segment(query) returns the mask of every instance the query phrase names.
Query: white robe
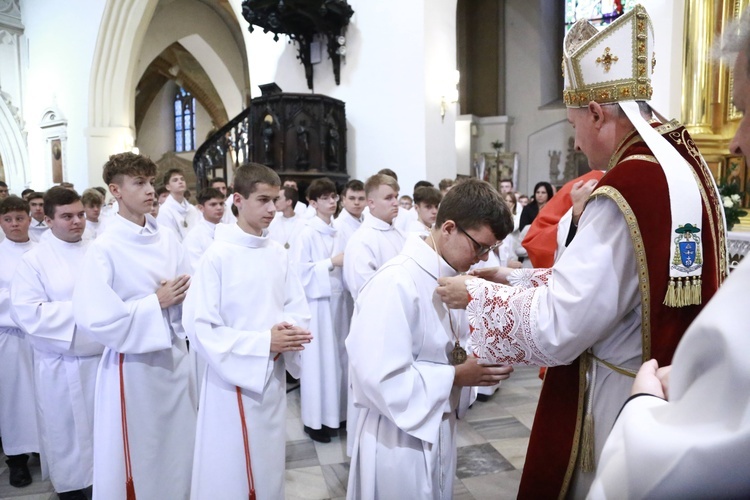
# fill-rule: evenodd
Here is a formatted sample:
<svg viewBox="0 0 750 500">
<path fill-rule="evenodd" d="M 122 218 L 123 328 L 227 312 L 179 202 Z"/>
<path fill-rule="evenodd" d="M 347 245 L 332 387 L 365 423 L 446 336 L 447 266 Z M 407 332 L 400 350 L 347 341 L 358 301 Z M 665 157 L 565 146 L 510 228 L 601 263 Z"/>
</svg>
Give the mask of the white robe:
<svg viewBox="0 0 750 500">
<path fill-rule="evenodd" d="M 517 270 L 512 273 L 514 287 L 490 284 L 481 280 L 470 280 L 467 284 L 474 299 L 467 308 L 469 320 L 475 329 L 471 336 L 476 355 L 497 363 L 554 366 L 569 364 L 590 347 L 599 359 L 629 370 L 637 370 L 641 363 L 641 305 L 635 254 L 626 221 L 614 202 L 605 198 L 597 198 L 590 201 L 581 218 L 576 238 L 551 270 Z M 627 399 L 633 379 L 601 365 L 595 364 L 593 407 L 596 462 L 622 403 Z M 577 498 L 585 495 L 593 479 L 594 473 L 582 473 L 578 467 L 569 493 Z"/>
<path fill-rule="evenodd" d="M 746 354 L 750 351 L 750 333 L 743 316 L 750 308 L 750 259 L 746 259 L 733 272 L 685 333 L 676 350 L 669 379 L 669 402 L 656 397 L 643 395 L 631 399 L 623 408 L 603 449 L 595 481 L 589 493 L 589 498 L 750 498 L 750 478 L 747 471 L 750 460 L 750 369 Z"/>
<path fill-rule="evenodd" d="M 236 224 L 237 220 L 236 216 L 232 212 L 231 208 L 233 205 L 233 195 L 231 194 L 226 197 L 225 203 L 225 209 L 224 213 L 220 222 L 226 224 Z"/>
<path fill-rule="evenodd" d="M 146 215 L 146 227 L 141 227 L 118 215 L 112 217 L 108 231 L 91 243 L 74 290 L 73 306 L 76 325 L 106 346 L 97 375 L 94 430 L 94 497 L 110 500 L 124 499 L 126 494 L 120 394 L 119 357 L 124 354 L 123 373 L 130 448 L 135 489 L 139 499 L 162 498 L 183 499 L 188 497 L 195 430 L 197 399 L 193 373 L 194 367 L 188 355 L 181 319 L 182 305 L 161 309 L 156 294 L 162 280 L 170 280 L 189 271 L 189 265 L 179 242 L 170 230 L 160 230 L 151 215 Z"/>
<path fill-rule="evenodd" d="M 356 300 L 359 291 L 368 279 L 387 261 L 397 255 L 403 247 L 405 239 L 403 233 L 394 227 L 368 213 L 359 229 L 351 236 L 345 250 L 343 275 L 346 285 L 352 296 Z"/>
<path fill-rule="evenodd" d="M 360 228 L 364 217 L 356 218 L 346 210 L 344 208 L 339 214 L 337 218 L 332 222 L 333 226 L 337 231 L 337 240 L 339 245 L 340 251 L 344 251 L 349 240 L 355 231 Z"/>
<path fill-rule="evenodd" d="M 97 239 L 95 238 L 104 232 L 106 225 L 103 218 L 100 216 L 99 220 L 96 223 L 90 220 L 86 220 L 86 227 L 82 236 L 82 240 L 90 240 Z"/>
<path fill-rule="evenodd" d="M 15 243 L 7 238 L 0 243 L 0 309 L 0 435 L 2 439 L 3 450 L 6 455 L 17 455 L 25 453 L 38 452 L 40 448 L 37 427 L 33 375 L 33 356 L 32 349 L 25 334 L 17 325 L 11 316 L 10 284 L 13 275 L 23 255 L 35 246 L 35 242 Z"/>
<path fill-rule="evenodd" d="M 407 222 L 405 232 L 408 234 L 415 234 L 419 236 L 425 236 L 429 233 L 430 229 L 418 219 L 416 220 L 411 220 Z"/>
<path fill-rule="evenodd" d="M 36 407 L 42 458 L 56 492 L 64 492 L 86 488 L 93 484 L 93 459 L 94 405 L 96 374 L 104 347 L 84 332 L 75 328 L 72 299 L 74 284 L 80 271 L 88 242 L 66 243 L 52 234 L 24 256 L 12 281 L 11 292 L 14 319 L 27 334 L 34 351 L 34 371 L 36 394 Z"/>
<path fill-rule="evenodd" d="M 277 212 L 273 220 L 268 228 L 268 234 L 271 240 L 276 241 L 286 249 L 290 249 L 299 232 L 304 226 L 305 221 L 301 215 L 296 214 L 291 217 L 285 217 L 282 212 Z"/>
<path fill-rule="evenodd" d="M 402 498 L 412 499 L 452 498 L 456 461 L 455 423 L 460 401 L 466 396 L 462 412 L 467 409 L 470 390 L 453 386 L 455 371 L 448 361 L 455 343 L 455 335 L 459 336 L 462 346 L 466 346 L 466 325 L 464 312 L 448 311 L 435 292 L 438 277 L 454 276 L 456 272 L 419 237 L 412 234 L 400 255 L 383 266 L 363 288 L 357 300 L 351 331 L 346 343 L 350 358 L 350 373 L 356 405 L 360 408 L 356 431 L 348 435 L 354 442 L 347 494 L 348 499 Z M 453 331 L 448 315 L 452 315 Z"/>
<path fill-rule="evenodd" d="M 217 224 L 211 223 L 204 218 L 197 223 L 195 228 L 188 233 L 183 241 L 183 246 L 190 263 L 191 271 L 195 270 L 201 257 L 213 242 L 215 232 Z"/>
<path fill-rule="evenodd" d="M 46 224 L 44 220 L 40 222 L 32 218 L 31 223 L 29 229 L 29 238 L 35 242 L 39 242 L 42 236 L 49 228 Z"/>
<path fill-rule="evenodd" d="M 392 222 L 393 226 L 405 234 L 409 233 L 408 225 L 413 221 L 418 220 L 418 215 L 414 209 L 410 210 L 407 210 L 399 206 L 397 215 Z"/>
<path fill-rule="evenodd" d="M 303 291 L 295 272 L 289 267 L 287 251 L 267 236 L 257 237 L 244 232 L 238 226 L 219 225 L 214 242 L 200 262 L 184 305 L 184 325 L 191 342 L 208 364 L 201 391 L 191 495 L 194 500 L 248 498 L 245 453 L 236 387 L 241 389 L 254 480 L 258 500 L 284 498 L 284 484 L 286 429 L 286 370 L 299 377 L 299 352 L 288 353 L 278 358 L 270 352 L 271 327 L 283 321 L 307 328 L 309 314 Z"/>
<path fill-rule="evenodd" d="M 157 222 L 162 226 L 174 231 L 177 236 L 179 241 L 182 242 L 186 236 L 200 221 L 203 218 L 201 213 L 191 204 L 185 199 L 179 204 L 171 194 L 165 199 L 165 201 L 160 207 L 157 218 Z"/>
<path fill-rule="evenodd" d="M 301 390 L 301 418 L 303 425 L 320 430 L 322 425 L 336 429 L 346 418 L 347 383 L 346 378 L 347 360 L 340 357 L 342 348 L 340 344 L 348 333 L 349 321 L 343 294 L 342 272 L 340 267 L 334 267 L 330 258 L 335 254 L 337 231 L 317 216 L 308 221 L 301 229 L 293 244 L 290 259 L 295 266 L 304 290 L 311 315 L 310 330 L 315 340 L 301 353 L 301 372 L 300 376 Z"/>
<path fill-rule="evenodd" d="M 183 246 L 190 263 L 191 273 L 194 273 L 202 256 L 208 248 L 213 242 L 217 224 L 213 224 L 203 218 L 196 226 L 193 230 L 188 233 L 183 242 Z M 195 368 L 195 382 L 199 395 L 206 366 L 204 359 L 196 354 L 196 349 L 189 347 L 189 353 Z"/>
</svg>

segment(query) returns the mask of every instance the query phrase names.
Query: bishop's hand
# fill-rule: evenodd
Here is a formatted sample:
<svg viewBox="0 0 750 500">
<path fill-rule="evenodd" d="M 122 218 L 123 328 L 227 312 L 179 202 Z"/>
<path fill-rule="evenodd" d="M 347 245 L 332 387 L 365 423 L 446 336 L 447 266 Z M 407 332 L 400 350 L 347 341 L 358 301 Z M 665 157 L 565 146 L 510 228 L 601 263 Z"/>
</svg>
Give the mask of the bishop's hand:
<svg viewBox="0 0 750 500">
<path fill-rule="evenodd" d="M 437 293 L 442 301 L 450 308 L 455 309 L 465 309 L 469 302 L 469 298 L 466 283 L 469 279 L 473 279 L 473 276 L 462 275 L 453 277 L 442 277 L 438 279 L 438 284 Z"/>
<path fill-rule="evenodd" d="M 473 276 L 497 283 L 508 285 L 508 276 L 514 270 L 510 267 L 489 267 L 487 268 L 483 268 L 470 270 L 469 274 Z"/>
</svg>

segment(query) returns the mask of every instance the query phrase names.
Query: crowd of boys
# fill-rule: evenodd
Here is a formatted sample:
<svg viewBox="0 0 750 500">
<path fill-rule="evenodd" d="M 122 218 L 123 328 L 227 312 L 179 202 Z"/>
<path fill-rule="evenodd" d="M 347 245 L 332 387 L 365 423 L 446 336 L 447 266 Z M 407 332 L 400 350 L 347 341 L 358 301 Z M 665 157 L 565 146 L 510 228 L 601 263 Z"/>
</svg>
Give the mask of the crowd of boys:
<svg viewBox="0 0 750 500">
<path fill-rule="evenodd" d="M 92 484 L 94 498 L 284 498 L 286 378 L 300 379 L 303 430 L 315 441 L 327 442 L 348 424 L 353 464 L 351 495 L 365 497 L 375 475 L 367 429 L 375 418 L 414 420 L 404 432 L 432 444 L 437 436 L 453 436 L 455 417 L 463 387 L 496 384 L 513 368 L 478 365 L 475 359 L 454 368 L 449 358 L 454 347 L 467 341 L 464 315 L 440 307 L 429 312 L 437 277 L 462 272 L 490 255 L 512 228 L 511 218 L 497 191 L 479 180 L 444 186 L 445 195 L 424 180 L 414 188 L 415 209 L 400 209 L 397 175 L 387 169 L 363 182 L 351 179 L 340 192 L 327 177 L 312 181 L 305 192 L 308 205 L 300 206 L 298 187 L 264 166 L 249 163 L 235 170 L 230 198 L 224 179 L 215 179 L 190 204 L 183 172 L 169 169 L 160 180 L 163 188 L 154 189 L 156 166 L 150 159 L 131 153 L 114 154 L 103 167 L 103 179 L 112 201 L 105 205 L 105 190 L 88 189 L 80 196 L 71 184 L 0 200 L 0 222 L 5 238 L 0 245 L 0 301 L 0 428 L 12 486 L 23 487 L 32 482 L 27 461 L 36 452 L 60 499 L 86 499 Z M 393 283 L 388 273 L 404 271 L 416 281 L 397 295 L 378 290 Z M 382 357 L 370 355 L 386 346 L 400 364 L 379 363 L 378 370 L 367 367 Z M 480 200 L 484 211 L 471 211 L 464 205 Z M 424 453 L 424 462 L 433 468 L 437 454 Z M 411 304 L 402 303 L 401 293 L 415 295 Z M 398 385 L 377 396 L 379 385 Z M 411 336 L 425 353 L 412 352 Z M 399 460 L 410 460 L 411 446 Z M 404 337 L 394 345 L 387 337 Z M 372 298 L 355 301 L 361 292 Z M 389 329 L 377 324 L 392 319 Z M 388 439 L 402 439 L 392 430 Z M 438 487 L 451 492 L 449 482 Z"/>
</svg>

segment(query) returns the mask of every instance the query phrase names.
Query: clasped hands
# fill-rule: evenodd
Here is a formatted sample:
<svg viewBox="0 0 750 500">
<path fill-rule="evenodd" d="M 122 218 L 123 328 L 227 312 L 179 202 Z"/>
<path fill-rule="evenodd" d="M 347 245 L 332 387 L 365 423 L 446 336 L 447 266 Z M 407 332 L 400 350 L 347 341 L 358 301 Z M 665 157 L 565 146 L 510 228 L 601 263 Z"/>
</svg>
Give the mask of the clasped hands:
<svg viewBox="0 0 750 500">
<path fill-rule="evenodd" d="M 650 394 L 668 400 L 669 378 L 672 366 L 670 365 L 659 368 L 657 360 L 651 359 L 643 364 L 636 375 L 631 391 L 631 395 L 642 394 Z"/>
<path fill-rule="evenodd" d="M 304 344 L 308 344 L 313 338 L 309 330 L 299 327 L 287 322 L 282 322 L 273 326 L 271 330 L 271 342 L 270 351 L 273 353 L 279 353 L 304 350 Z"/>
<path fill-rule="evenodd" d="M 441 299 L 449 308 L 456 309 L 464 309 L 468 306 L 469 298 L 466 283 L 469 279 L 480 278 L 490 281 L 502 284 L 508 284 L 507 277 L 514 270 L 507 267 L 494 267 L 471 270 L 468 274 L 452 277 L 442 277 L 438 279 L 438 284 L 437 293 Z"/>
</svg>

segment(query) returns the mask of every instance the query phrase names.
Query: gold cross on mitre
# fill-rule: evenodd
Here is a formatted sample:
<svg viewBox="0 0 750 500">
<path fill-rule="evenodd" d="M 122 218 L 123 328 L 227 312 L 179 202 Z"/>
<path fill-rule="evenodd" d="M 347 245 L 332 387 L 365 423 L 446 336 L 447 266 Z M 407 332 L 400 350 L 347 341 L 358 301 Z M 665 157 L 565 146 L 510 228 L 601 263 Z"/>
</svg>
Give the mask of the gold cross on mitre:
<svg viewBox="0 0 750 500">
<path fill-rule="evenodd" d="M 610 47 L 606 47 L 604 54 L 596 59 L 596 63 L 603 63 L 605 72 L 609 71 L 613 63 L 618 61 L 620 59 L 616 56 L 612 55 L 610 51 Z"/>
</svg>

